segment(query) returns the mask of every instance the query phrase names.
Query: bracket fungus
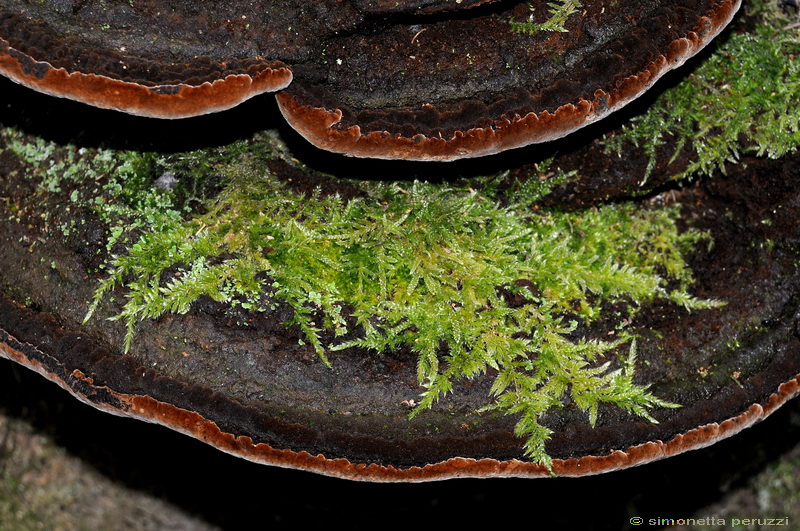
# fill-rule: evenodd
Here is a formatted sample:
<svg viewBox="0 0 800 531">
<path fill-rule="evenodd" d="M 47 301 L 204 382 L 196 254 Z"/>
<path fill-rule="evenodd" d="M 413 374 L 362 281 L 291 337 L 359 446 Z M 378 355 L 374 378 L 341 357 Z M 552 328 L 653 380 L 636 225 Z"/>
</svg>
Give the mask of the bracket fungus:
<svg viewBox="0 0 800 531">
<path fill-rule="evenodd" d="M 194 167 L 224 167 L 195 159 L 175 170 L 138 152 L 135 164 L 108 150 L 48 146 L 4 130 L 0 138 L 0 356 L 28 367 L 99 410 L 160 424 L 255 462 L 366 481 L 425 481 L 458 477 L 588 475 L 642 464 L 713 443 L 759 421 L 800 392 L 800 313 L 798 156 L 731 169 L 726 177 L 642 200 L 628 210 L 593 205 L 590 222 L 563 213 L 565 230 L 539 239 L 576 252 L 555 266 L 557 249 L 533 265 L 533 243 L 502 256 L 491 253 L 536 225 L 557 225 L 529 190 L 548 178 L 530 169 L 530 187 L 492 196 L 503 187 L 493 180 L 471 182 L 451 203 L 407 185 L 343 182 L 280 158 L 248 152 L 229 180 L 240 179 L 240 189 L 193 181 L 185 195 L 195 201 L 206 184 L 216 195 L 188 222 L 189 211 L 160 200 L 164 186 L 115 208 L 166 176 L 180 188 Z M 727 24 L 740 4 L 726 0 L 589 2 L 563 21 L 565 32 L 515 33 L 508 20 L 541 20 L 544 3 L 427 0 L 216 3 L 206 12 L 203 2 L 28 2 L 0 0 L 0 69 L 19 84 L 103 107 L 149 116 L 176 117 L 222 110 L 260 92 L 276 90 L 281 111 L 296 129 L 322 147 L 359 156 L 431 160 L 477 156 L 566 134 L 623 106 L 705 44 Z M 423 391 L 417 366 L 475 353 L 464 347 L 479 316 L 495 323 L 507 319 L 526 330 L 478 337 L 488 350 L 540 335 L 575 351 L 601 344 L 596 356 L 567 368 L 590 379 L 627 381 L 627 390 L 642 391 L 626 368 L 637 355 L 636 382 L 645 382 L 665 408 L 608 400 L 586 406 L 583 395 L 565 392 L 577 382 L 556 381 L 541 421 L 549 464 L 526 459 L 526 442 L 516 429 L 518 409 L 492 410 L 484 402 L 501 394 L 500 365 L 491 360 L 442 391 L 437 402 L 409 419 Z M 408 247 L 405 236 L 438 259 L 432 276 L 419 273 L 417 260 L 401 272 L 403 304 L 437 292 L 437 274 L 448 297 L 434 301 L 438 312 L 389 318 L 358 314 L 357 297 L 374 306 L 394 306 L 379 278 L 360 275 L 392 267 L 395 256 L 379 263 L 366 251 Z M 585 289 L 546 308 L 545 293 L 583 249 L 589 266 L 575 259 L 574 270 L 608 266 L 602 273 L 622 277 L 623 287 Z M 592 143 L 584 157 L 601 167 L 584 188 L 612 203 L 630 200 L 630 190 L 615 189 L 605 171 L 617 159 Z M 597 258 L 591 240 L 625 254 L 680 255 L 680 260 L 650 262 L 640 276 L 636 266 Z M 326 271 L 318 284 L 293 282 L 277 268 L 286 256 L 294 272 L 314 266 L 301 252 L 304 244 Z M 359 292 L 347 304 L 332 298 L 338 276 L 381 289 L 372 299 Z M 658 201 L 681 203 L 655 228 L 629 212 L 649 211 Z M 530 373 L 558 349 L 549 345 L 504 374 L 507 379 Z M 478 302 L 456 299 L 492 271 L 501 273 Z M 468 225 L 458 233 L 433 222 L 433 241 L 411 221 L 463 219 Z M 419 361 L 411 335 L 430 322 L 429 359 Z M 466 322 L 446 343 L 436 334 L 449 315 Z M 129 310 L 137 298 L 180 311 Z M 697 245 L 685 270 L 681 250 L 708 236 L 715 245 Z M 625 169 L 643 175 L 649 162 L 638 152 Z M 378 231 L 361 227 L 348 215 L 385 221 Z M 146 205 L 149 221 L 128 217 L 130 204 Z M 507 275 L 512 260 L 537 280 Z M 186 288 L 187 300 L 163 298 L 175 286 Z M 370 327 L 379 350 L 358 342 Z M 127 270 L 116 260 L 122 247 L 132 257 Z M 531 202 L 504 208 L 516 192 Z M 328 362 L 317 348 L 325 327 Z M 95 300 L 95 318 L 85 321 L 87 301 Z M 340 248 L 341 263 L 322 252 Z M 682 289 L 695 280 L 698 299 Z M 331 234 L 322 225 L 359 233 Z M 640 282 L 654 289 L 637 299 Z M 136 338 L 128 347 L 124 320 Z M 691 225 L 681 238 L 676 224 Z M 300 303 L 291 294 L 306 288 Z M 637 230 L 642 240 L 625 240 Z"/>
<path fill-rule="evenodd" d="M 523 30 L 527 17 L 531 24 L 547 20 L 548 2 L 410 0 L 402 2 L 350 0 L 245 2 L 81 1 L 38 2 L 23 0 L 1 0 L 0 5 L 0 73 L 32 89 L 146 117 L 179 118 L 223 110 L 262 92 L 276 91 L 280 109 L 293 128 L 319 148 L 359 157 L 443 161 L 494 154 L 515 147 L 556 139 L 606 116 L 646 91 L 666 72 L 679 66 L 709 42 L 730 22 L 741 0 L 704 0 L 568 1 L 573 11 L 556 30 Z"/>
</svg>

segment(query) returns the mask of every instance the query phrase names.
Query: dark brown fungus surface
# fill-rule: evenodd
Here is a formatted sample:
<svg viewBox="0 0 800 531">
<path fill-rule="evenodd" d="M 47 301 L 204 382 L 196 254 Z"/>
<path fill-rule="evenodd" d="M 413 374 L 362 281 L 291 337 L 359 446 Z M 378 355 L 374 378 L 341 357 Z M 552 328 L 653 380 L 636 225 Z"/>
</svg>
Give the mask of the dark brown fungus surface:
<svg viewBox="0 0 800 531">
<path fill-rule="evenodd" d="M 0 205 L 0 355 L 32 369 L 101 411 L 157 423 L 197 438 L 221 450 L 256 462 L 366 481 L 425 481 L 458 477 L 547 476 L 548 470 L 523 458 L 523 439 L 514 437 L 514 415 L 475 414 L 487 398 L 492 376 L 475 378 L 411 420 L 406 405 L 420 395 L 413 352 L 369 353 L 352 348 L 330 353 L 333 370 L 320 363 L 312 347 L 298 343 L 298 333 L 280 324 L 287 318 L 274 314 L 254 314 L 246 326 L 237 324 L 222 307 L 209 299 L 197 301 L 188 313 L 141 321 L 130 353 L 123 354 L 121 327 L 100 317 L 81 324 L 96 283 L 88 281 L 86 251 L 61 238 L 46 238 L 38 213 L 18 220 Z M 800 155 L 775 162 L 752 158 L 730 168 L 726 176 L 699 183 L 661 198 L 681 202 L 683 219 L 712 234 L 714 247 L 700 246 L 690 259 L 699 296 L 725 300 L 725 307 L 688 313 L 668 301 L 657 301 L 642 310 L 635 333 L 640 336 L 636 374 L 660 397 L 683 405 L 679 409 L 652 409 L 657 425 L 615 408 L 601 409 L 597 425 L 590 428 L 585 414 L 571 403 L 548 414 L 541 421 L 554 432 L 546 447 L 557 475 L 568 476 L 595 474 L 642 464 L 712 444 L 764 418 L 800 392 L 800 272 L 796 265 L 800 256 Z M 16 170 L 10 157 L 0 157 L 0 195 L 16 199 L 27 194 L 25 179 L 7 178 Z M 603 197 L 602 178 L 585 184 Z M 307 180 L 322 182 L 323 177 L 308 171 Z M 628 161 L 642 168 L 648 163 L 644 158 Z M 773 251 L 764 252 L 765 241 L 773 242 Z M 602 159 L 602 150 L 595 146 L 594 159 Z M 763 223 L 765 212 L 773 213 L 768 224 Z"/>
<path fill-rule="evenodd" d="M 738 1 L 583 3 L 587 14 L 570 21 L 570 32 L 536 37 L 511 34 L 505 25 L 510 17 L 527 17 L 527 3 L 416 1 L 227 2 L 206 13 L 203 2 L 27 2 L 0 0 L 0 64 L 8 76 L 23 84 L 98 105 L 161 116 L 201 113 L 231 105 L 259 90 L 276 90 L 293 80 L 279 98 L 286 116 L 302 132 L 322 137 L 325 147 L 361 155 L 443 159 L 486 153 L 563 134 L 627 102 L 717 34 L 737 9 Z M 79 243 L 49 236 L 40 215 L 9 210 L 35 186 L 21 177 L 13 159 L 0 151 L 0 198 L 0 258 L 0 355 L 34 370 L 99 410 L 160 424 L 252 461 L 351 479 L 375 481 L 424 481 L 457 477 L 548 476 L 549 470 L 523 459 L 523 440 L 514 436 L 514 416 L 476 415 L 491 386 L 491 377 L 477 378 L 411 420 L 406 406 L 420 395 L 413 354 L 402 350 L 370 355 L 354 348 L 330 354 L 335 371 L 325 367 L 280 316 L 258 314 L 245 326 L 237 326 L 216 302 L 199 300 L 187 314 L 142 321 L 132 350 L 124 355 L 120 327 L 99 317 L 81 324 L 94 289 L 89 236 Z M 663 300 L 642 309 L 637 374 L 656 394 L 683 407 L 653 410 L 657 425 L 615 409 L 602 409 L 593 429 L 575 404 L 566 404 L 541 420 L 554 432 L 546 447 L 557 475 L 589 475 L 638 465 L 708 445 L 759 421 L 800 392 L 800 186 L 800 156 L 772 162 L 753 158 L 731 168 L 723 179 L 698 182 L 668 197 L 682 204 L 681 216 L 712 235 L 714 248 L 700 246 L 691 258 L 698 295 L 726 301 L 725 307 L 689 313 Z M 603 198 L 602 177 L 580 187 Z M 647 160 L 626 160 L 630 171 L 643 172 Z M 62 213 L 70 192 L 48 205 Z M 603 150 L 594 145 L 584 159 L 601 160 Z M 222 102 L 210 93 L 228 94 L 236 86 L 237 97 Z M 548 56 L 535 44 L 537 38 L 553 46 Z M 310 184 L 322 177 L 308 171 Z"/>
<path fill-rule="evenodd" d="M 145 116 L 177 118 L 227 109 L 259 93 L 286 89 L 276 95 L 285 118 L 309 141 L 324 149 L 359 157 L 420 160 L 451 160 L 485 155 L 524 145 L 555 139 L 602 118 L 642 94 L 664 73 L 681 65 L 723 29 L 738 9 L 741 0 L 637 0 L 626 2 L 587 0 L 565 23 L 566 32 L 542 31 L 532 34 L 512 30 L 511 21 L 525 21 L 532 12 L 543 21 L 549 4 L 542 0 L 525 2 L 420 0 L 396 1 L 349 0 L 245 2 L 152 1 L 60 1 L 0 0 L 0 71 L 14 81 L 49 94 Z"/>
<path fill-rule="evenodd" d="M 628 2 L 587 1 L 565 24 L 567 32 L 542 32 L 532 35 L 509 30 L 509 19 L 525 20 L 531 6 L 537 12 L 545 12 L 545 2 L 503 3 L 503 9 L 463 18 L 421 24 L 395 25 L 378 33 L 351 35 L 330 39 L 324 55 L 310 71 L 298 69 L 295 82 L 277 95 L 282 112 L 291 125 L 318 147 L 354 156 L 414 160 L 450 160 L 487 155 L 517 147 L 556 139 L 606 116 L 644 93 L 665 73 L 683 64 L 726 26 L 739 7 L 739 0 L 703 1 L 636 1 Z"/>
<path fill-rule="evenodd" d="M 257 94 L 280 89 L 288 85 L 292 78 L 290 70 L 278 61 L 264 59 L 253 54 L 237 53 L 214 42 L 191 41 L 186 35 L 191 30 L 178 24 L 174 17 L 140 17 L 133 7 L 103 10 L 83 1 L 72 8 L 72 19 L 61 12 L 59 3 L 0 2 L 0 72 L 18 83 L 51 95 L 69 98 L 100 107 L 118 110 L 138 115 L 166 118 L 179 118 L 228 109 Z M 208 21 L 194 20 L 185 23 L 201 36 Z"/>
</svg>

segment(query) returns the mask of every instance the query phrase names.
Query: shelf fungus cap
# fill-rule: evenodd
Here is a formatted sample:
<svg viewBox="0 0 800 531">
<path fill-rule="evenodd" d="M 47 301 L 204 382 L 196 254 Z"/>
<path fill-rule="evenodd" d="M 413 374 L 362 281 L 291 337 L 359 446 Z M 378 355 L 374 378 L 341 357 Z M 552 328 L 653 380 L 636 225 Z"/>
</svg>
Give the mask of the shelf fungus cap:
<svg viewBox="0 0 800 531">
<path fill-rule="evenodd" d="M 251 352 L 243 362 L 241 352 L 223 359 L 208 352 L 184 352 L 178 371 L 144 361 L 140 355 L 122 355 L 80 333 L 62 328 L 53 316 L 22 307 L 0 294 L 0 356 L 32 369 L 91 406 L 113 414 L 160 424 L 208 443 L 222 451 L 258 463 L 307 471 L 353 480 L 381 482 L 418 482 L 463 477 L 535 477 L 592 475 L 643 464 L 714 444 L 765 418 L 800 392 L 797 358 L 798 338 L 776 334 L 774 350 L 744 349 L 729 362 L 738 365 L 743 359 L 764 360 L 759 369 L 735 382 L 729 379 L 709 395 L 710 383 L 688 373 L 678 383 L 683 408 L 656 412 L 658 425 L 622 412 L 606 412 L 602 421 L 592 428 L 583 415 L 566 410 L 547 417 L 555 432 L 546 447 L 553 457 L 552 469 L 524 459 L 510 416 L 465 417 L 459 408 L 428 411 L 414 419 L 408 419 L 409 400 L 401 402 L 398 396 L 414 396 L 414 386 L 405 386 L 403 379 L 414 380 L 414 375 L 393 369 L 391 378 L 368 369 L 362 355 L 336 359 L 336 372 L 320 364 L 307 364 L 277 347 L 274 339 L 266 340 L 274 352 Z M 234 387 L 210 388 L 214 372 L 233 363 L 240 392 Z M 320 405 L 332 396 L 340 410 Z M 247 381 L 257 382 L 257 392 L 246 391 Z M 358 409 L 348 410 L 353 395 L 357 395 Z M 722 374 L 728 361 L 715 368 Z"/>
<path fill-rule="evenodd" d="M 137 4 L 126 0 L 94 1 L 58 1 L 0 0 L 0 73 L 25 86 L 44 93 L 141 116 L 164 118 L 184 118 L 228 109 L 256 95 L 286 88 L 293 78 L 289 64 L 302 64 L 314 50 L 323 49 L 326 37 L 358 27 L 366 18 L 403 13 L 421 15 L 474 7 L 494 0 L 466 0 L 454 3 L 448 0 L 365 1 L 320 0 L 311 4 L 295 0 L 274 0 L 265 7 L 241 0 L 228 2 L 156 0 Z"/>
<path fill-rule="evenodd" d="M 281 113 L 299 133 L 319 148 L 358 157 L 445 161 L 487 155 L 522 146 L 560 138 L 617 110 L 649 89 L 661 76 L 680 65 L 711 41 L 731 20 L 741 0 L 634 0 L 627 2 L 572 0 L 558 4 L 540 0 L 516 3 L 488 0 L 322 1 L 275 0 L 264 10 L 242 0 L 223 3 L 154 0 L 144 5 L 123 1 L 41 2 L 6 0 L 0 3 L 0 73 L 35 90 L 133 114 L 161 118 L 180 118 L 228 109 L 257 94 L 276 91 Z M 552 15 L 552 9 L 565 9 L 559 16 Z"/>
<path fill-rule="evenodd" d="M 47 94 L 136 115 L 163 118 L 182 118 L 229 109 L 256 95 L 285 88 L 292 80 L 291 71 L 283 62 L 254 53 L 252 46 L 234 45 L 240 26 L 247 18 L 232 21 L 233 14 L 229 8 L 222 8 L 212 17 L 191 14 L 177 2 L 174 9 L 165 4 L 161 10 L 136 3 L 117 2 L 29 2 L 20 0 L 0 2 L 0 73 L 20 84 Z M 220 17 L 227 17 L 230 27 L 225 28 Z"/>
<path fill-rule="evenodd" d="M 615 111 L 645 92 L 665 73 L 681 65 L 713 39 L 728 24 L 740 6 L 740 0 L 706 0 L 609 2 L 585 0 L 567 17 L 561 32 L 538 29 L 534 24 L 544 25 L 547 2 L 528 2 L 466 18 L 417 25 L 396 26 L 384 32 L 331 41 L 325 65 L 317 65 L 326 75 L 316 80 L 299 72 L 296 81 L 277 96 L 284 117 L 307 139 L 320 148 L 358 157 L 444 161 L 495 154 L 504 150 L 560 138 Z"/>
</svg>

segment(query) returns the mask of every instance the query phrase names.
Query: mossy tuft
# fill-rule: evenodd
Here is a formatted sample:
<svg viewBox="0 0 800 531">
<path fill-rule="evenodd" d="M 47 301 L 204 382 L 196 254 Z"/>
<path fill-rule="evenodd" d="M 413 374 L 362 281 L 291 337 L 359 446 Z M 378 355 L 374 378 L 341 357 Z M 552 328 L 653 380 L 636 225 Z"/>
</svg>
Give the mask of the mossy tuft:
<svg viewBox="0 0 800 531">
<path fill-rule="evenodd" d="M 660 95 L 648 112 L 635 118 L 620 131 L 606 137 L 607 150 L 622 155 L 631 144 L 641 147 L 650 158 L 649 175 L 665 149 L 672 153 L 672 160 L 684 151 L 689 152 L 690 161 L 686 169 L 674 177 L 679 178 L 694 174 L 710 175 L 714 171 L 725 171 L 725 163 L 736 163 L 743 152 L 777 159 L 795 151 L 800 143 L 800 106 L 796 103 L 800 90 L 800 31 L 780 10 L 774 1 L 755 0 L 745 5 L 749 23 L 754 24 L 753 30 L 746 33 L 733 33 L 719 43 L 717 50 L 676 86 Z"/>
<path fill-rule="evenodd" d="M 196 215 L 166 217 L 109 263 L 109 275 L 101 281 L 87 319 L 112 290 L 124 286 L 128 299 L 117 318 L 127 325 L 126 349 L 131 345 L 138 321 L 168 312 L 185 313 L 201 295 L 254 312 L 271 312 L 274 299 L 290 304 L 295 313 L 287 325 L 296 325 L 326 364 L 330 352 L 355 346 L 378 352 L 405 346 L 417 353 L 419 382 L 425 388 L 414 416 L 430 407 L 459 381 L 491 372 L 495 380 L 485 409 L 518 415 L 517 434 L 527 438 L 526 454 L 537 462 L 551 463 L 543 447 L 550 431 L 539 423 L 541 415 L 569 398 L 595 422 L 599 404 L 609 403 L 649 418 L 647 408 L 670 405 L 633 383 L 635 348 L 625 353 L 631 338 L 621 330 L 612 340 L 581 337 L 577 332 L 604 317 L 604 304 L 615 303 L 627 306 L 628 318 L 634 317 L 641 304 L 663 297 L 690 309 L 714 307 L 716 302 L 697 299 L 687 291 L 692 279 L 683 257 L 704 235 L 694 231 L 678 232 L 676 208 L 649 210 L 627 203 L 568 213 L 530 207 L 546 190 L 539 184 L 505 191 L 512 203 L 502 206 L 489 195 L 498 178 L 480 180 L 486 197 L 466 186 L 438 185 L 420 182 L 354 183 L 366 196 L 346 201 L 335 195 L 299 195 L 286 188 L 256 157 L 249 156 L 220 170 L 227 180 L 219 195 L 206 201 Z"/>
<path fill-rule="evenodd" d="M 543 31 L 556 32 L 567 32 L 568 30 L 565 26 L 567 20 L 570 16 L 578 11 L 582 4 L 577 0 L 558 0 L 553 2 L 548 3 L 549 18 L 541 22 L 535 22 L 536 18 L 533 7 L 530 8 L 531 10 L 528 20 L 522 22 L 514 20 L 509 21 L 512 32 L 534 35 Z"/>
</svg>

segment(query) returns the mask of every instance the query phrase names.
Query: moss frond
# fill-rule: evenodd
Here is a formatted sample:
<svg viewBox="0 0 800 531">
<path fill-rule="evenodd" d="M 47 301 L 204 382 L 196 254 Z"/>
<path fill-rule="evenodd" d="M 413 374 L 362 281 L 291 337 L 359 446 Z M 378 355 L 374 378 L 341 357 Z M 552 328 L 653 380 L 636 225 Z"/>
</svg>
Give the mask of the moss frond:
<svg viewBox="0 0 800 531">
<path fill-rule="evenodd" d="M 797 96 L 800 92 L 800 63 L 795 59 L 800 53 L 800 34 L 797 28 L 786 29 L 789 19 L 782 14 L 776 3 L 755 0 L 744 7 L 759 20 L 754 30 L 748 33 L 733 33 L 690 75 L 675 87 L 663 93 L 646 113 L 636 118 L 619 133 L 606 137 L 607 151 L 621 153 L 631 144 L 641 147 L 650 158 L 648 174 L 654 169 L 658 156 L 665 147 L 672 149 L 673 159 L 684 151 L 689 151 L 690 163 L 677 178 L 693 174 L 709 174 L 718 170 L 724 173 L 726 164 L 738 162 L 741 153 L 778 158 L 795 151 L 800 143 L 800 108 L 797 104 Z"/>
<path fill-rule="evenodd" d="M 532 8 L 528 20 L 523 22 L 512 20 L 509 23 L 513 32 L 522 33 L 533 35 L 543 31 L 560 32 L 567 32 L 568 30 L 565 26 L 567 19 L 573 14 L 578 11 L 581 6 L 580 2 L 576 0 L 558 0 L 553 2 L 548 3 L 550 17 L 542 22 L 535 22 L 536 18 Z"/>
<path fill-rule="evenodd" d="M 124 288 L 128 299 L 117 318 L 126 324 L 128 349 L 138 322 L 167 312 L 186 313 L 200 295 L 258 312 L 271 312 L 265 293 L 290 305 L 295 313 L 288 324 L 297 326 L 325 363 L 329 352 L 356 346 L 379 352 L 405 345 L 417 354 L 418 379 L 424 388 L 415 416 L 452 391 L 456 382 L 495 371 L 491 402 L 486 408 L 520 416 L 517 432 L 527 437 L 526 452 L 533 459 L 549 464 L 543 445 L 549 433 L 538 419 L 568 396 L 595 421 L 599 403 L 615 404 L 641 416 L 658 401 L 643 388 L 632 384 L 632 361 L 621 370 L 595 363 L 604 354 L 621 347 L 626 338 L 609 341 L 574 337 L 578 321 L 589 325 L 603 315 L 603 303 L 623 301 L 634 315 L 639 305 L 658 297 L 672 298 L 693 309 L 717 304 L 692 297 L 687 290 L 692 278 L 682 257 L 703 235 L 690 231 L 680 234 L 675 225 L 678 212 L 673 207 L 650 211 L 628 203 L 569 213 L 529 209 L 529 199 L 542 191 L 522 193 L 506 207 L 467 188 L 409 182 L 364 184 L 368 197 L 345 201 L 336 196 L 300 196 L 285 188 L 275 177 L 253 165 L 227 168 L 228 183 L 219 195 L 206 203 L 202 213 L 186 219 L 171 218 L 144 232 L 127 252 L 111 259 L 108 276 L 100 282 L 89 315 L 112 290 Z M 522 296 L 524 303 L 511 306 L 508 296 Z M 344 306 L 350 309 L 348 321 L 341 316 Z"/>
</svg>

